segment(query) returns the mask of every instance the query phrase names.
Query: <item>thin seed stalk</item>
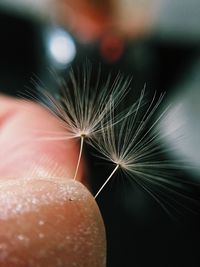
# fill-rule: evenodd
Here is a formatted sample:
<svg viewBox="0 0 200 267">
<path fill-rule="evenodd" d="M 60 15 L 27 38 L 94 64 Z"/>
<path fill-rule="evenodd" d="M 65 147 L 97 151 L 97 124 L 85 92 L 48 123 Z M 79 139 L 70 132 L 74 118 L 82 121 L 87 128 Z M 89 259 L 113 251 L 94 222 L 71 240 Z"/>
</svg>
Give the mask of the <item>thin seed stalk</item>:
<svg viewBox="0 0 200 267">
<path fill-rule="evenodd" d="M 112 172 L 101 187 L 100 188 L 94 197 L 96 200 L 97 197 L 103 189 L 105 186 L 110 180 L 115 173 L 119 167 L 119 165 L 118 163 Z"/>
<path fill-rule="evenodd" d="M 82 136 L 79 138 L 81 138 L 80 145 L 80 147 L 78 159 L 75 172 L 74 176 L 74 180 L 76 180 L 79 168 L 82 155 L 83 150 L 84 138 L 86 137 Z"/>
</svg>

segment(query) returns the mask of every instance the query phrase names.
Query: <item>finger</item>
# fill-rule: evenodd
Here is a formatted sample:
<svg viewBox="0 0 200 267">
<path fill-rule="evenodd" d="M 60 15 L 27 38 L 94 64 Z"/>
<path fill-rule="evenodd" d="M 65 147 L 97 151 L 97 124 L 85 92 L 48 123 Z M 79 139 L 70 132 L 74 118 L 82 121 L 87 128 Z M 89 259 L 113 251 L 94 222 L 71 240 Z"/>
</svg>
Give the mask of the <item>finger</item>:
<svg viewBox="0 0 200 267">
<path fill-rule="evenodd" d="M 4 122 L 1 126 L 1 133 L 0 144 L 2 148 L 0 155 L 0 174 L 1 178 L 0 183 L 0 266 L 5 267 L 50 266 L 61 266 L 65 267 L 78 266 L 105 266 L 105 233 L 102 219 L 97 206 L 93 198 L 87 190 L 80 184 L 68 178 L 72 177 L 76 164 L 78 152 L 78 144 L 70 141 L 39 142 L 35 141 L 33 129 L 58 130 L 63 130 L 58 120 L 56 119 L 44 109 L 33 103 L 23 104 L 15 104 L 12 99 L 0 99 L 0 106 L 4 106 L 4 114 L 10 114 L 8 117 L 4 115 Z M 86 178 L 83 163 L 80 168 L 80 173 L 79 178 L 83 177 L 85 182 Z M 27 137 L 29 135 L 28 141 L 24 141 Z M 10 111 L 14 108 L 14 112 Z"/>
<path fill-rule="evenodd" d="M 33 179 L 29 180 L 20 179 L 7 182 L 0 184 L 0 267 L 42 267 L 46 266 L 51 267 L 70 267 L 74 266 L 85 267 L 91 266 L 96 267 L 101 267 L 105 266 L 105 234 L 102 220 L 96 204 L 92 196 L 84 186 L 79 183 L 72 180 L 67 180 L 64 182 Z"/>
</svg>

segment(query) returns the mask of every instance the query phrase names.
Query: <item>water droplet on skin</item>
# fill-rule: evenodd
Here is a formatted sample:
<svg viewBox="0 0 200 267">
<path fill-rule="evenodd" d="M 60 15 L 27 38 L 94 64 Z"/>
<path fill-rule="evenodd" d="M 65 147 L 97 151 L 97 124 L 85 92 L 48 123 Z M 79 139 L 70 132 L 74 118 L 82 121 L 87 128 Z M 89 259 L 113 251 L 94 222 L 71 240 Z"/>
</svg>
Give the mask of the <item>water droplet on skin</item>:
<svg viewBox="0 0 200 267">
<path fill-rule="evenodd" d="M 18 235 L 17 238 L 18 240 L 23 241 L 25 237 L 22 235 Z"/>
<path fill-rule="evenodd" d="M 45 224 L 45 222 L 41 220 L 37 223 L 41 226 Z"/>
<path fill-rule="evenodd" d="M 39 238 L 42 238 L 40 239 L 44 238 L 45 235 L 43 233 L 39 233 Z"/>
</svg>

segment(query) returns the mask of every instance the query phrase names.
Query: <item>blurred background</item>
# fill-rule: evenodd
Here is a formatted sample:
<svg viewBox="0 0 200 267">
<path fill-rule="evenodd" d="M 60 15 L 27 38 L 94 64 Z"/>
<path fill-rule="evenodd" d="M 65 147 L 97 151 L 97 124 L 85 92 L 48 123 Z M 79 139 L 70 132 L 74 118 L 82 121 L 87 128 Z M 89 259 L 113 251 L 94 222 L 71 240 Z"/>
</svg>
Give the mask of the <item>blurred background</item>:
<svg viewBox="0 0 200 267">
<path fill-rule="evenodd" d="M 132 100 L 137 99 L 145 83 L 149 97 L 156 92 L 166 92 L 163 107 L 170 105 L 168 111 L 168 116 L 160 122 L 158 129 L 163 145 L 169 150 L 173 148 L 173 152 L 166 155 L 167 158 L 184 160 L 193 164 L 193 168 L 189 170 L 178 170 L 176 174 L 179 178 L 192 182 L 186 186 L 191 198 L 196 200 L 189 205 L 183 201 L 181 211 L 174 202 L 173 210 L 176 220 L 172 219 L 152 197 L 136 185 L 116 179 L 107 186 L 98 199 L 98 203 L 104 218 L 108 241 L 108 267 L 141 267 L 145 266 L 180 267 L 185 266 L 200 267 L 200 258 L 198 245 L 200 238 L 200 218 L 199 211 L 200 187 L 192 184 L 200 181 L 200 0 L 106 0 L 0 0 L 0 92 L 16 96 L 25 91 L 27 87 L 32 88 L 33 93 L 38 94 L 31 82 L 32 78 L 39 80 L 53 94 L 60 93 L 55 81 L 50 72 L 51 70 L 66 78 L 70 67 L 83 65 L 86 58 L 90 60 L 93 66 L 93 78 L 95 82 L 95 74 L 98 70 L 97 66 L 101 63 L 102 79 L 111 73 L 113 79 L 119 71 L 132 77 Z M 90 151 L 86 151 L 94 193 L 103 182 L 110 169 L 102 168 L 91 155 Z"/>
</svg>

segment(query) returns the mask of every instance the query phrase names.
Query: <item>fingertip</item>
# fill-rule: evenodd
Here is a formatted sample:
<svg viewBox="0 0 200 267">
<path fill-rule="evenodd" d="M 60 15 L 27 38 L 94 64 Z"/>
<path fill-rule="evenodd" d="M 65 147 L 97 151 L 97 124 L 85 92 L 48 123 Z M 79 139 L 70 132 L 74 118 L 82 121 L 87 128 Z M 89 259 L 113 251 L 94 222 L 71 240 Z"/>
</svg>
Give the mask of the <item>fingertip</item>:
<svg viewBox="0 0 200 267">
<path fill-rule="evenodd" d="M 42 267 L 46 266 L 51 267 L 61 266 L 65 267 L 75 266 L 86 267 L 90 266 L 97 267 L 101 267 L 105 266 L 106 249 L 106 241 L 103 221 L 96 203 L 93 197 L 85 187 L 80 183 L 70 179 L 66 179 L 66 181 L 45 180 L 39 179 L 23 180 L 8 181 L 6 185 L 0 187 L 0 266 L 12 267 L 35 266 Z"/>
</svg>

